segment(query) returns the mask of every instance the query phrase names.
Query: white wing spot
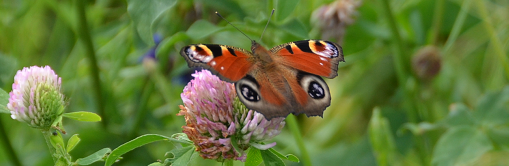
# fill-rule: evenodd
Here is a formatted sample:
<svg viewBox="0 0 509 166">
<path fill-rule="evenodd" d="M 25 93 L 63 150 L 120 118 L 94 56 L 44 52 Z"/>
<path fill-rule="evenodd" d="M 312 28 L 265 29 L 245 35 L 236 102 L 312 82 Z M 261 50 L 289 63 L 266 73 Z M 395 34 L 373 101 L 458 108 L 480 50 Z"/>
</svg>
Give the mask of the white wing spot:
<svg viewBox="0 0 509 166">
<path fill-rule="evenodd" d="M 338 56 L 338 48 L 331 44 L 327 43 L 325 43 L 325 50 L 321 51 L 317 51 L 315 49 L 317 48 L 311 50 L 316 54 L 321 55 L 319 56 L 330 58 L 334 58 Z"/>
<path fill-rule="evenodd" d="M 211 63 L 211 66 L 215 66 L 216 64 L 215 60 L 214 62 L 213 60 Z"/>
<path fill-rule="evenodd" d="M 221 70 L 224 70 L 224 67 L 221 67 Z"/>
<path fill-rule="evenodd" d="M 327 61 L 327 59 L 322 57 L 320 57 L 320 60 L 325 61 Z"/>
<path fill-rule="evenodd" d="M 323 66 L 323 63 L 319 63 L 319 64 Z"/>
</svg>

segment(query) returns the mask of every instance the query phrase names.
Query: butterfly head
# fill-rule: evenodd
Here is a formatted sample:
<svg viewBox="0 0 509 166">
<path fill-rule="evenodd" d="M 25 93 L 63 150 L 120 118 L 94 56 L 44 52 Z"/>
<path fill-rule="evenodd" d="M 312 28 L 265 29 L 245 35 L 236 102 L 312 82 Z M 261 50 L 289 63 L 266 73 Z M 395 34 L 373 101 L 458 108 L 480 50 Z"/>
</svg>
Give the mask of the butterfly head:
<svg viewBox="0 0 509 166">
<path fill-rule="evenodd" d="M 252 51 L 254 53 L 256 49 L 260 47 L 260 44 L 258 43 L 254 40 L 252 40 L 251 52 Z"/>
</svg>

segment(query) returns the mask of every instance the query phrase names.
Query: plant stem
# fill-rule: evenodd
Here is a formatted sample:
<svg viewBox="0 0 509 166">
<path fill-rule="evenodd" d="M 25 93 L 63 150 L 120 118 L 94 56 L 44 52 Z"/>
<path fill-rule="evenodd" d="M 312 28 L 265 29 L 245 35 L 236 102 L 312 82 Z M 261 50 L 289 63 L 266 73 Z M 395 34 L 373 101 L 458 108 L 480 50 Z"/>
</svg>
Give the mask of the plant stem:
<svg viewBox="0 0 509 166">
<path fill-rule="evenodd" d="M 131 130 L 128 134 L 128 138 L 133 139 L 141 126 L 141 124 L 145 119 L 147 114 L 147 110 L 146 107 L 149 99 L 154 90 L 154 86 L 149 80 L 151 79 L 148 78 L 144 79 L 143 86 L 144 87 L 139 93 L 141 94 L 136 96 L 137 102 L 135 107 L 137 111 L 132 129 Z"/>
<path fill-rule="evenodd" d="M 392 35 L 393 40 L 395 43 L 395 49 L 396 51 L 393 58 L 397 76 L 399 87 L 403 90 L 405 98 L 403 102 L 404 107 L 407 112 L 408 116 L 410 122 L 418 122 L 418 117 L 416 113 L 417 111 L 413 103 L 412 97 L 412 93 L 416 88 L 407 88 L 409 81 L 409 76 L 408 72 L 410 67 L 408 67 L 409 61 L 406 57 L 406 51 L 394 17 L 388 0 L 380 0 L 382 1 L 386 19 L 389 21 L 389 24 Z"/>
<path fill-rule="evenodd" d="M 447 40 L 443 49 L 444 55 L 447 55 L 451 48 L 453 44 L 456 40 L 460 32 L 465 20 L 470 7 L 470 4 L 471 0 L 464 0 L 459 13 L 455 21 L 452 29 Z"/>
<path fill-rule="evenodd" d="M 6 155 L 12 160 L 13 164 L 13 165 L 20 166 L 22 165 L 16 153 L 11 145 L 8 137 L 4 127 L 5 126 L 7 126 L 2 123 L 2 118 L 0 118 L 0 134 L 1 140 L 4 146 L 7 153 Z"/>
<path fill-rule="evenodd" d="M 416 123 L 420 120 L 418 114 L 420 112 L 418 107 L 414 103 L 420 102 L 415 100 L 415 96 L 417 95 L 418 84 L 410 74 L 406 71 L 410 71 L 410 67 L 408 65 L 410 61 L 407 59 L 406 54 L 405 46 L 402 40 L 391 8 L 388 0 L 381 0 L 385 15 L 386 18 L 389 22 L 390 29 L 392 34 L 393 41 L 395 42 L 395 50 L 394 63 L 396 70 L 399 86 L 403 92 L 404 96 L 403 103 L 403 108 L 406 110 L 409 122 Z M 427 149 L 428 149 L 425 143 L 426 137 L 417 137 L 415 146 L 420 157 L 422 165 L 429 165 L 427 161 L 428 157 Z"/>
<path fill-rule="evenodd" d="M 485 28 L 487 32 L 490 37 L 493 48 L 500 61 L 504 67 L 506 76 L 506 79 L 509 79 L 509 66 L 508 59 L 500 41 L 496 34 L 496 33 L 493 27 L 492 23 L 485 6 L 484 1 L 476 0 L 477 5 L 476 5 L 483 21 Z"/>
<path fill-rule="evenodd" d="M 102 123 L 105 127 L 107 123 L 107 119 L 105 115 L 104 103 L 102 93 L 102 88 L 99 73 L 99 69 L 93 45 L 91 36 L 89 31 L 86 17 L 84 0 L 77 0 L 77 5 L 76 3 L 78 15 L 79 24 L 77 33 L 78 31 L 79 38 L 81 38 L 84 43 L 85 48 L 86 52 L 86 57 L 87 55 L 90 61 L 90 67 L 91 71 L 93 84 L 95 94 L 95 98 L 97 103 L 98 114 L 102 117 Z"/>
<path fill-rule="evenodd" d="M 430 40 L 429 38 L 428 43 L 432 45 L 436 45 L 437 39 L 440 32 L 441 27 L 443 19 L 444 7 L 445 0 L 437 0 L 439 1 L 435 1 L 435 7 L 433 19 L 432 30 Z"/>
<path fill-rule="evenodd" d="M 394 17 L 389 3 L 388 0 L 380 0 L 382 1 L 386 19 L 389 21 L 390 31 L 391 29 L 392 38 L 395 43 L 396 50 L 394 58 L 395 66 L 397 74 L 399 85 L 404 87 L 408 77 L 407 69 L 409 68 L 404 65 L 408 62 L 405 57 L 406 53 L 405 52 L 405 47 L 402 40 Z"/>
<path fill-rule="evenodd" d="M 301 153 L 302 157 L 303 165 L 306 166 L 310 166 L 312 165 L 310 156 L 309 155 L 306 149 L 305 144 L 302 137 L 297 121 L 295 115 L 289 115 L 288 117 L 287 115 L 286 121 L 291 132 L 294 138 Z"/>
<path fill-rule="evenodd" d="M 58 158 L 56 158 L 55 153 L 56 155 L 56 150 L 54 146 L 51 143 L 51 139 L 52 133 L 48 130 L 41 130 L 46 142 L 51 155 L 54 162 L 55 163 L 57 163 Z"/>
</svg>

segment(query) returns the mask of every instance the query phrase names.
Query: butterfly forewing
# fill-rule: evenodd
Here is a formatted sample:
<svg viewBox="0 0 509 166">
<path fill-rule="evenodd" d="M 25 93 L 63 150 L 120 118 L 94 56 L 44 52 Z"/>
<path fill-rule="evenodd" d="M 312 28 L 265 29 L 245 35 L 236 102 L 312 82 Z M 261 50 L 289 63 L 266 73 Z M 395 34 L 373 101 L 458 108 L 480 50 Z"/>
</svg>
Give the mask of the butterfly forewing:
<svg viewBox="0 0 509 166">
<path fill-rule="evenodd" d="M 211 70 L 214 74 L 218 75 L 221 79 L 230 82 L 235 82 L 246 76 L 253 64 L 250 60 L 253 55 L 247 51 L 243 49 L 224 45 L 208 44 L 197 44 L 195 45 L 190 45 L 183 48 L 180 53 L 187 61 L 189 67 L 200 67 Z"/>
<path fill-rule="evenodd" d="M 317 75 L 323 76 L 329 78 L 333 78 L 337 76 L 338 63 L 345 60 L 344 59 L 341 46 L 338 45 L 332 42 L 320 40 L 304 40 L 300 41 L 292 42 L 280 45 L 275 47 L 270 50 L 273 54 L 281 58 L 279 62 L 284 65 L 289 66 L 298 70 Z"/>
</svg>

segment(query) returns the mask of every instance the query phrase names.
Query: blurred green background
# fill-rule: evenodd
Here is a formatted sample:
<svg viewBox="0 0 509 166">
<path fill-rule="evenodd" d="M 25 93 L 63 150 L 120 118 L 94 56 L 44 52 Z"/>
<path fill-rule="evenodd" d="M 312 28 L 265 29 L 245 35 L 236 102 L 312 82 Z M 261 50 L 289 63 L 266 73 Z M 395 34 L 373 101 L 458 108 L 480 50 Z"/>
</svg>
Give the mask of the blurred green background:
<svg viewBox="0 0 509 166">
<path fill-rule="evenodd" d="M 77 133 L 83 141 L 71 152 L 74 159 L 84 157 L 104 147 L 114 148 L 142 134 L 153 133 L 170 136 L 181 131 L 181 126 L 185 124 L 183 117 L 176 116 L 181 103 L 180 94 L 192 71 L 178 52 L 185 45 L 200 43 L 226 44 L 249 50 L 251 41 L 213 13 L 218 11 L 242 31 L 255 40 L 259 39 L 272 9 L 277 9 L 260 43 L 268 48 L 288 42 L 306 39 L 323 39 L 337 42 L 343 47 L 346 63 L 340 64 L 337 78 L 326 80 L 332 92 L 332 105 L 324 112 L 324 118 L 297 116 L 312 165 L 509 165 L 509 89 L 504 89 L 509 79 L 508 45 L 509 41 L 509 0 L 374 0 L 370 1 L 350 0 L 269 0 L 261 1 L 219 0 L 215 1 L 201 0 L 188 1 L 165 0 L 1 0 L 0 5 L 0 88 L 10 92 L 16 70 L 35 65 L 50 65 L 62 79 L 63 92 L 69 100 L 66 112 L 81 111 L 96 112 L 103 117 L 103 123 L 87 123 L 64 119 L 65 139 Z M 4 131 L 0 146 L 0 165 L 15 165 L 16 161 L 24 165 L 53 165 L 41 132 L 10 118 L 9 114 L 1 114 L 0 126 Z M 137 149 L 125 155 L 117 165 L 146 165 L 165 158 L 164 154 L 174 147 L 170 142 L 158 142 Z M 285 154 L 294 154 L 303 160 L 303 155 L 290 131 L 285 127 L 282 133 L 273 139 L 278 143 L 275 149 Z M 195 156 L 191 165 L 222 164 Z M 288 164 L 301 165 L 306 162 Z"/>
</svg>

